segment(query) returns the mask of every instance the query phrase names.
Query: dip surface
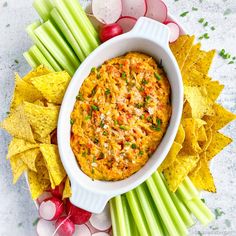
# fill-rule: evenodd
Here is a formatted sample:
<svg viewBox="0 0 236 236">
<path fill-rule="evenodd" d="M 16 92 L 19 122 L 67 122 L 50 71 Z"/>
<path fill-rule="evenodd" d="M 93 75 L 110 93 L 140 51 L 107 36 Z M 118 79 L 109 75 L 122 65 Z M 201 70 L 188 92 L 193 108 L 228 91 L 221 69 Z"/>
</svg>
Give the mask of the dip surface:
<svg viewBox="0 0 236 236">
<path fill-rule="evenodd" d="M 141 53 L 132 52 L 125 55 L 107 61 L 98 68 L 92 68 L 90 75 L 86 78 L 81 87 L 71 117 L 71 146 L 80 167 L 82 171 L 93 179 L 113 181 L 124 179 L 136 172 L 146 163 L 158 146 L 168 126 L 171 113 L 170 93 L 171 93 L 169 81 L 162 67 L 151 57 Z"/>
</svg>

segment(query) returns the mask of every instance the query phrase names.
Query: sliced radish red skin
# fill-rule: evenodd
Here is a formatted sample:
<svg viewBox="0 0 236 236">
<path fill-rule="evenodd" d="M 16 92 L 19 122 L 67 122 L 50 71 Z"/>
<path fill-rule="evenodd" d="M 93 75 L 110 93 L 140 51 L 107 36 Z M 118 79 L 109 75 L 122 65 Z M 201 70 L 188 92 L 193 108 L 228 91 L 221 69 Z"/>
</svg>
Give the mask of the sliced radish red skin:
<svg viewBox="0 0 236 236">
<path fill-rule="evenodd" d="M 57 219 L 61 216 L 64 211 L 64 203 L 60 199 L 53 197 L 46 199 L 40 204 L 39 209 L 39 213 L 40 217 L 44 219 L 45 220 L 52 221 Z"/>
<path fill-rule="evenodd" d="M 111 0 L 107 1 L 101 0 L 93 0 L 92 3 L 92 11 L 94 16 L 101 22 L 105 24 L 108 24 L 115 23 L 119 18 L 121 16 L 122 8 L 121 0 Z"/>
<path fill-rule="evenodd" d="M 167 19 L 168 11 L 167 7 L 163 1 L 159 0 L 146 0 L 147 6 L 147 11 L 145 15 L 145 16 L 153 19 L 158 21 L 162 23 Z"/>
<path fill-rule="evenodd" d="M 171 43 L 175 42 L 178 38 L 180 34 L 180 28 L 177 23 L 176 23 L 172 21 L 167 21 L 163 23 L 169 28 L 170 32 L 170 36 L 169 41 Z"/>
<path fill-rule="evenodd" d="M 122 11 L 121 15 L 124 16 L 126 16 L 138 18 L 145 15 L 147 8 L 146 1 L 144 0 L 122 0 Z"/>
<path fill-rule="evenodd" d="M 133 28 L 137 21 L 137 19 L 133 17 L 127 16 L 125 17 L 121 17 L 117 22 L 117 24 L 119 24 L 123 30 L 124 33 L 128 32 Z"/>
<path fill-rule="evenodd" d="M 123 31 L 120 25 L 116 23 L 112 23 L 114 24 L 110 24 L 102 26 L 100 30 L 99 35 L 101 42 L 104 42 L 110 39 L 123 33 Z"/>
<path fill-rule="evenodd" d="M 45 192 L 39 196 L 37 200 L 37 202 L 39 205 L 45 200 L 52 197 L 52 196 L 51 192 Z"/>
<path fill-rule="evenodd" d="M 59 236 L 71 236 L 73 235 L 75 231 L 75 227 L 74 223 L 70 220 L 68 216 L 63 216 L 61 217 L 57 220 L 55 225 L 56 229 L 56 233 L 57 232 Z"/>
<path fill-rule="evenodd" d="M 70 219 L 75 223 L 73 224 L 78 224 L 78 225 L 86 223 L 90 218 L 91 217 L 91 213 L 75 206 L 68 200 L 67 199 L 66 206 L 66 212 L 70 217 Z"/>
<path fill-rule="evenodd" d="M 63 194 L 64 186 L 65 188 L 65 183 L 63 182 L 58 186 L 57 186 L 53 189 L 50 190 L 53 196 L 54 196 L 61 199 Z"/>
</svg>

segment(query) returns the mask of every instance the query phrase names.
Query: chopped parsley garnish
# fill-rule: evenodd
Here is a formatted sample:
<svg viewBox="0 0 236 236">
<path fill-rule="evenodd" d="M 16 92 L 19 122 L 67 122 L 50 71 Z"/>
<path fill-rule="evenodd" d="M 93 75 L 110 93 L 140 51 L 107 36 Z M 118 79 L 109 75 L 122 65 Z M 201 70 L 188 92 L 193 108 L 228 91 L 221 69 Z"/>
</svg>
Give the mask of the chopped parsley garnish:
<svg viewBox="0 0 236 236">
<path fill-rule="evenodd" d="M 110 89 L 106 89 L 105 93 L 106 95 L 110 95 L 111 91 L 110 93 Z"/>
<path fill-rule="evenodd" d="M 147 102 L 152 98 L 150 96 L 146 96 L 145 101 L 146 102 Z"/>
<path fill-rule="evenodd" d="M 104 128 L 105 125 L 103 121 L 100 122 L 100 127 L 103 128 Z"/>
<path fill-rule="evenodd" d="M 156 124 L 152 124 L 150 127 L 152 130 L 159 131 L 161 130 L 161 124 L 163 122 L 159 119 L 157 119 L 157 124 L 155 125 Z"/>
<path fill-rule="evenodd" d="M 95 170 L 94 172 L 94 168 L 92 168 L 91 173 L 94 174 Z"/>
<path fill-rule="evenodd" d="M 154 72 L 154 75 L 155 77 L 158 81 L 161 80 L 161 76 L 156 72 Z"/>
<path fill-rule="evenodd" d="M 96 71 L 96 67 L 93 67 L 91 70 L 91 72 L 95 72 Z"/>
<path fill-rule="evenodd" d="M 74 124 L 74 120 L 72 119 L 70 119 L 70 124 L 73 125 Z"/>
<path fill-rule="evenodd" d="M 199 23 L 203 23 L 204 22 L 204 18 L 200 18 L 198 21 Z"/>
<path fill-rule="evenodd" d="M 143 92 L 144 90 L 143 86 L 142 88 L 141 86 L 139 89 L 140 92 Z"/>
<path fill-rule="evenodd" d="M 126 127 L 122 125 L 119 127 L 121 130 L 126 130 Z"/>
<path fill-rule="evenodd" d="M 126 78 L 126 73 L 124 72 L 123 71 L 121 76 L 123 79 Z"/>
<path fill-rule="evenodd" d="M 222 49 L 219 54 L 223 59 L 228 59 L 232 56 L 228 53 L 226 53 L 225 49 Z"/>
<path fill-rule="evenodd" d="M 188 15 L 189 11 L 186 11 L 180 14 L 181 17 L 186 17 L 184 16 Z"/>
<path fill-rule="evenodd" d="M 224 214 L 225 214 L 220 208 L 216 208 L 214 211 L 216 218 L 217 219 Z"/>
<path fill-rule="evenodd" d="M 141 83 L 145 85 L 149 83 L 148 82 L 146 79 L 143 79 Z"/>
<path fill-rule="evenodd" d="M 203 35 L 199 37 L 199 40 L 205 39 L 209 39 L 210 38 L 208 34 L 209 33 L 204 33 Z"/>
<path fill-rule="evenodd" d="M 84 101 L 84 99 L 81 93 L 79 93 L 76 97 L 76 99 L 80 101 Z"/>
<path fill-rule="evenodd" d="M 95 105 L 91 105 L 92 110 L 96 111 L 100 111 L 99 110 L 98 106 Z"/>
<path fill-rule="evenodd" d="M 137 147 L 137 146 L 134 142 L 131 146 L 132 149 L 136 149 Z"/>
</svg>

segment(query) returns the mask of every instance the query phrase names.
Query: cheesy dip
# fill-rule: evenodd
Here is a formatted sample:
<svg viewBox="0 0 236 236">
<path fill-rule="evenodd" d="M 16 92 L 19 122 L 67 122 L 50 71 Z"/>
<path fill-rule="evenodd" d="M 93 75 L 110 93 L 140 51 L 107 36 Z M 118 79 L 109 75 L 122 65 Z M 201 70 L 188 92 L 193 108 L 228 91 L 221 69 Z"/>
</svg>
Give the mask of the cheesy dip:
<svg viewBox="0 0 236 236">
<path fill-rule="evenodd" d="M 151 57 L 141 53 L 131 52 L 126 55 L 114 58 L 107 61 L 98 68 L 92 68 L 91 73 L 84 81 L 80 89 L 71 117 L 71 147 L 77 159 L 79 165 L 82 171 L 93 179 L 112 181 L 125 179 L 140 169 L 146 163 L 158 146 L 167 129 L 171 113 L 170 93 L 171 94 L 169 81 L 162 67 Z"/>
</svg>

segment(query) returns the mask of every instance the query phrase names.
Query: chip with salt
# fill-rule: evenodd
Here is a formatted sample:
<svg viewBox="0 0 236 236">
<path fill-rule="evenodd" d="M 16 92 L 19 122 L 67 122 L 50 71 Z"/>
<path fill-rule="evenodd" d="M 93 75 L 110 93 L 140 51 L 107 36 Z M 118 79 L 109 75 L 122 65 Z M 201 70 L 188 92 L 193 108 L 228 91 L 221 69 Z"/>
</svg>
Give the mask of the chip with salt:
<svg viewBox="0 0 236 236">
<path fill-rule="evenodd" d="M 68 198 L 71 197 L 72 193 L 71 190 L 70 181 L 68 177 L 67 177 L 65 182 L 65 186 L 63 191 L 63 195 L 62 199 Z"/>
<path fill-rule="evenodd" d="M 205 128 L 206 127 L 202 126 L 198 129 L 198 139 L 197 137 L 198 142 L 203 142 L 207 141 L 207 137 L 206 133 Z"/>
<path fill-rule="evenodd" d="M 208 96 L 212 101 L 216 101 L 216 99 L 217 99 L 224 88 L 224 85 L 222 85 L 217 81 L 210 81 L 206 83 L 205 86 L 205 87 L 207 91 Z"/>
<path fill-rule="evenodd" d="M 179 143 L 181 146 L 184 141 L 185 137 L 185 132 L 182 124 L 180 124 L 178 130 L 177 134 L 175 138 L 175 142 Z"/>
<path fill-rule="evenodd" d="M 173 54 L 175 55 L 176 59 L 177 61 L 177 57 L 176 57 L 177 53 L 183 50 L 184 50 L 184 45 L 186 41 L 191 37 L 187 35 L 181 35 L 176 41 L 170 44 L 170 48 Z"/>
<path fill-rule="evenodd" d="M 20 158 L 27 166 L 27 168 L 33 171 L 37 172 L 36 165 L 36 159 L 38 156 L 40 152 L 39 148 L 34 148 L 36 149 L 31 149 L 26 151 L 19 154 L 17 154 L 18 158 Z"/>
<path fill-rule="evenodd" d="M 71 79 L 70 75 L 67 72 L 63 71 L 62 72 L 50 73 L 42 76 L 36 77 L 31 80 L 32 84 L 42 93 L 45 99 L 49 102 L 56 104 L 61 104 L 64 94 L 69 83 Z"/>
<path fill-rule="evenodd" d="M 207 140 L 203 141 L 198 140 L 199 146 L 201 147 L 202 151 L 202 152 L 207 150 L 207 149 L 211 143 L 212 141 L 212 130 L 213 129 L 209 128 L 205 130 L 206 135 L 206 139 Z"/>
<path fill-rule="evenodd" d="M 19 178 L 24 172 L 25 171 L 27 170 L 27 165 L 20 159 L 18 155 L 16 155 L 11 157 L 10 158 L 10 163 L 13 176 L 13 184 L 15 184 Z"/>
</svg>

